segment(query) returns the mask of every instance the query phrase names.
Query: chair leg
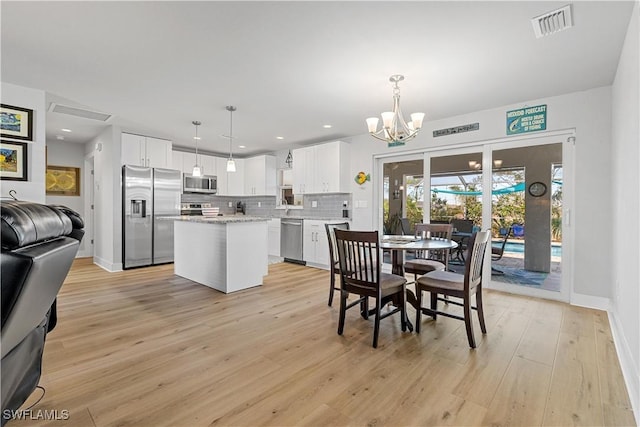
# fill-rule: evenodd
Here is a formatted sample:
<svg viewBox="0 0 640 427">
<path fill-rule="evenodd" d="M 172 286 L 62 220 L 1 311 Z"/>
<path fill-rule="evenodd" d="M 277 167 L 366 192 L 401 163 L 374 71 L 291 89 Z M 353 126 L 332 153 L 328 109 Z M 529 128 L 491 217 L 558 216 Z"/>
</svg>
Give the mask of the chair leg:
<svg viewBox="0 0 640 427">
<path fill-rule="evenodd" d="M 348 292 L 340 290 L 340 312 L 338 328 L 338 335 L 342 335 L 344 327 L 346 311 L 347 300 Z"/>
<path fill-rule="evenodd" d="M 373 347 L 377 349 L 379 330 L 381 311 L 381 303 L 380 298 L 376 298 L 376 313 L 374 322 L 374 326 Z"/>
<path fill-rule="evenodd" d="M 422 303 L 422 291 L 417 285 L 416 287 L 416 297 L 417 301 L 416 316 L 416 325 L 415 327 L 416 333 L 420 333 L 421 325 Z"/>
<path fill-rule="evenodd" d="M 328 302 L 328 306 L 332 306 L 333 296 L 334 296 L 335 282 L 335 275 L 332 271 L 331 273 L 330 282 L 330 290 Z"/>
<path fill-rule="evenodd" d="M 483 311 L 482 290 L 481 285 L 478 287 L 476 291 L 476 303 L 478 316 L 481 329 L 482 333 L 486 335 L 486 328 Z"/>
<path fill-rule="evenodd" d="M 401 329 L 404 333 L 407 329 L 407 323 L 406 301 L 406 289 L 401 292 Z"/>
<path fill-rule="evenodd" d="M 469 345 L 472 348 L 476 348 L 473 329 L 472 320 L 472 314 L 471 303 L 470 298 L 465 298 L 464 303 L 464 318 L 466 329 Z"/>
<path fill-rule="evenodd" d="M 434 320 L 436 320 L 437 316 L 436 312 L 437 310 L 437 293 L 433 292 L 430 292 L 431 304 L 431 309 L 433 313 L 431 315 Z"/>
<path fill-rule="evenodd" d="M 368 297 L 364 296 L 361 305 L 361 317 L 366 320 L 368 320 L 369 313 L 368 304 Z"/>
</svg>

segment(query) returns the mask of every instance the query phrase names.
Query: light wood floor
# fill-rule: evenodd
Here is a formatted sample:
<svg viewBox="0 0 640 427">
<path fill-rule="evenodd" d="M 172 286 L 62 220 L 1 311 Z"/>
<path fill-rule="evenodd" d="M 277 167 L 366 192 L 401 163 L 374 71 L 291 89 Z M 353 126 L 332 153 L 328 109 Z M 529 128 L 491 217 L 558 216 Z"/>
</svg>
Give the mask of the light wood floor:
<svg viewBox="0 0 640 427">
<path fill-rule="evenodd" d="M 42 384 L 48 392 L 34 409 L 69 410 L 70 420 L 46 423 L 30 420 L 10 422 L 9 426 L 45 425 L 76 426 L 251 426 L 334 425 L 403 426 L 407 425 L 622 426 L 635 425 L 612 339 L 606 313 L 543 300 L 484 291 L 488 334 L 481 335 L 476 318 L 477 350 L 469 350 L 463 322 L 442 317 L 424 321 L 421 335 L 401 332 L 397 315 L 381 321 L 379 349 L 371 348 L 372 320 L 362 320 L 354 310 L 347 317 L 344 336 L 337 336 L 338 304 L 327 308 L 328 272 L 289 264 L 272 264 L 263 287 L 226 295 L 173 275 L 172 265 L 109 274 L 85 260 L 77 260 L 58 298 L 59 323 L 48 337 L 44 355 Z"/>
</svg>

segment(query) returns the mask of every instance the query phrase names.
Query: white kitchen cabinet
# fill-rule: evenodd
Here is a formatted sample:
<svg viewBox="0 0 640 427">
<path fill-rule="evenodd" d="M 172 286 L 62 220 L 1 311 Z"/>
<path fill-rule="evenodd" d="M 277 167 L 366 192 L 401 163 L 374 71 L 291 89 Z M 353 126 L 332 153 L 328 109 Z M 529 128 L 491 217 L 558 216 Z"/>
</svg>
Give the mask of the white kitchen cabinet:
<svg viewBox="0 0 640 427">
<path fill-rule="evenodd" d="M 173 150 L 171 155 L 172 159 L 172 164 L 171 169 L 173 169 L 178 170 L 182 172 L 183 170 L 183 152 Z"/>
<path fill-rule="evenodd" d="M 226 168 L 227 158 L 215 157 L 215 159 L 217 170 L 217 195 L 228 195 L 227 182 L 227 175 Z"/>
<path fill-rule="evenodd" d="M 325 269 L 329 269 L 329 249 L 328 242 L 324 225 L 327 221 L 311 220 L 305 219 L 303 225 L 303 259 L 307 264 L 311 266 Z"/>
<path fill-rule="evenodd" d="M 245 188 L 244 187 L 244 176 L 245 168 L 244 159 L 235 159 L 236 171 L 234 172 L 226 172 L 226 159 L 225 162 L 224 172 L 226 175 L 227 187 L 227 191 L 226 195 L 235 196 L 243 196 Z"/>
<path fill-rule="evenodd" d="M 349 154 L 349 147 L 347 143 L 340 141 L 315 146 L 315 162 L 318 166 L 315 173 L 315 192 L 320 193 L 326 192 L 330 193 L 345 192 L 350 192 L 350 186 L 349 165 L 350 161 Z"/>
<path fill-rule="evenodd" d="M 275 156 L 267 155 L 263 155 L 250 158 L 244 159 L 244 195 L 276 195 L 276 160 Z"/>
<path fill-rule="evenodd" d="M 192 174 L 193 170 L 193 166 L 194 166 L 196 162 L 196 158 L 195 153 L 185 152 L 183 154 L 182 173 Z"/>
<path fill-rule="evenodd" d="M 268 221 L 268 255 L 273 256 L 280 257 L 280 250 L 281 228 L 281 222 L 279 218 L 277 219 L 272 219 Z"/>
<path fill-rule="evenodd" d="M 191 174 L 196 161 L 196 157 L 195 153 L 188 152 L 172 151 L 171 156 L 173 161 L 172 165 L 172 169 L 180 170 L 184 173 Z M 218 168 L 215 156 L 206 155 L 202 154 L 198 154 L 198 164 L 201 166 L 203 175 L 211 175 L 216 176 Z"/>
<path fill-rule="evenodd" d="M 294 161 L 293 166 L 293 194 L 339 193 L 338 192 L 350 192 L 349 169 L 349 146 L 345 142 L 338 141 L 329 143 L 293 150 Z"/>
<path fill-rule="evenodd" d="M 122 164 L 162 168 L 172 168 L 173 158 L 171 150 L 172 145 L 171 141 L 155 138 L 125 133 L 122 133 L 121 142 L 122 146 L 121 159 Z"/>
<path fill-rule="evenodd" d="M 315 146 L 292 150 L 293 160 L 293 194 L 301 194 L 316 193 L 314 185 L 316 165 L 315 158 Z"/>
<path fill-rule="evenodd" d="M 217 176 L 217 164 L 215 156 L 205 155 L 198 155 L 199 160 L 203 175 Z"/>
</svg>

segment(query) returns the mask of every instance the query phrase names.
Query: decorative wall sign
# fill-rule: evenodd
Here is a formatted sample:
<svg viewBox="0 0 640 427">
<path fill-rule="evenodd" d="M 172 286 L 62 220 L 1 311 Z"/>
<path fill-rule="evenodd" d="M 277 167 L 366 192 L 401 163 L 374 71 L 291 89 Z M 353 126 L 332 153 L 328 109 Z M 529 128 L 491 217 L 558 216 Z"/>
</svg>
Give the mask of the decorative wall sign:
<svg viewBox="0 0 640 427">
<path fill-rule="evenodd" d="M 46 170 L 46 195 L 73 196 L 80 196 L 80 168 L 74 167 L 55 166 L 47 165 Z"/>
<path fill-rule="evenodd" d="M 28 148 L 27 143 L 2 140 L 0 143 L 0 179 L 5 180 L 28 181 Z"/>
<path fill-rule="evenodd" d="M 362 185 L 367 181 L 371 181 L 370 174 L 366 174 L 365 172 L 361 171 L 355 176 L 354 180 L 358 185 Z"/>
<path fill-rule="evenodd" d="M 470 124 L 464 125 L 443 129 L 433 131 L 433 137 L 436 137 L 449 135 L 466 132 L 471 131 L 479 130 L 479 123 Z"/>
<path fill-rule="evenodd" d="M 32 141 L 33 137 L 33 110 L 12 106 L 4 104 L 0 104 L 0 136 L 15 139 Z"/>
<path fill-rule="evenodd" d="M 396 141 L 392 142 L 389 142 L 388 145 L 389 148 L 394 147 L 400 146 L 404 146 L 405 144 L 405 142 L 403 141 Z"/>
<path fill-rule="evenodd" d="M 507 131 L 507 135 L 546 130 L 547 104 L 508 111 L 506 117 Z"/>
</svg>

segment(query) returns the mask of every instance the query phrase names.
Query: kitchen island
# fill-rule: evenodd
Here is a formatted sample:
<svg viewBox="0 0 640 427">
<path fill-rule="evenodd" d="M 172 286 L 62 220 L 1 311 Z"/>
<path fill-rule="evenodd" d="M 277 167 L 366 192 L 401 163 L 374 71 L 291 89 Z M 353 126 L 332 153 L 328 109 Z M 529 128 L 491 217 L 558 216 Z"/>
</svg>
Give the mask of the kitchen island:
<svg viewBox="0 0 640 427">
<path fill-rule="evenodd" d="M 215 217 L 193 216 L 176 216 L 162 218 L 174 221 L 174 274 L 226 293 L 262 285 L 264 277 L 268 272 L 267 218 L 244 216 L 227 216 Z"/>
</svg>

